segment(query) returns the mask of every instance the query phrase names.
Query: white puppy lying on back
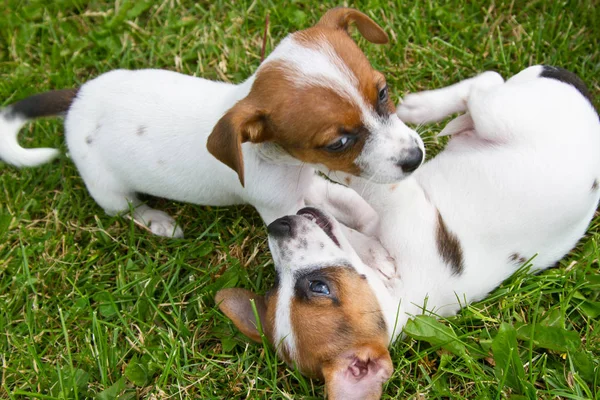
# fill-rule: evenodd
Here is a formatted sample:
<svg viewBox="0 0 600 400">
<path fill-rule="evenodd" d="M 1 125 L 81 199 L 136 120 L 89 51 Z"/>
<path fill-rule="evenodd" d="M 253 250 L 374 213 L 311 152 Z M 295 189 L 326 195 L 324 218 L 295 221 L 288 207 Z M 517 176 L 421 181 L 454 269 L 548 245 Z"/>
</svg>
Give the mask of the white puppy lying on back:
<svg viewBox="0 0 600 400">
<path fill-rule="evenodd" d="M 388 43 L 387 34 L 368 16 L 351 8 L 336 8 L 327 12 L 315 26 L 291 34 L 280 43 L 248 80 L 239 85 L 211 81 L 162 70 L 110 71 L 74 90 L 53 91 L 32 96 L 0 110 L 0 159 L 17 166 L 36 166 L 58 156 L 56 149 L 24 149 L 17 144 L 17 135 L 26 120 L 66 113 L 65 135 L 70 153 L 92 197 L 109 214 L 127 212 L 132 204 L 136 221 L 161 236 L 182 236 L 183 232 L 171 217 L 140 202 L 137 192 L 198 204 L 218 206 L 249 203 L 255 207 L 266 223 L 310 204 L 323 205 L 352 226 L 368 231 L 374 219 L 362 199 L 346 189 L 316 176 L 314 167 L 324 172 L 341 171 L 386 183 L 399 181 L 414 171 L 423 161 L 423 144 L 417 133 L 402 123 L 396 115 L 384 76 L 374 69 L 348 33 L 349 24 L 354 23 L 365 38 L 374 43 Z"/>
<path fill-rule="evenodd" d="M 548 268 L 562 258 L 581 238 L 594 214 L 600 195 L 600 122 L 582 82 L 574 75 L 561 69 L 537 66 L 528 68 L 504 83 L 498 74 L 489 72 L 446 88 L 407 96 L 397 111 L 402 120 L 419 123 L 440 119 L 454 112 L 469 111 L 448 124 L 441 134 L 453 135 L 444 151 L 399 184 L 378 186 L 351 176 L 346 181 L 367 199 L 380 216 L 381 224 L 376 239 L 361 237 L 357 232 L 345 230 L 335 219 L 312 207 L 299 211 L 297 215 L 280 218 L 269 226 L 269 242 L 278 276 L 277 286 L 263 298 L 243 289 L 226 289 L 216 294 L 222 310 L 249 337 L 259 340 L 248 301 L 255 298 L 264 331 L 284 359 L 297 365 L 303 373 L 324 377 L 329 399 L 379 398 L 382 384 L 393 372 L 387 346 L 399 336 L 409 316 L 429 312 L 444 316 L 452 315 L 467 303 L 481 299 L 532 257 L 532 272 Z"/>
</svg>

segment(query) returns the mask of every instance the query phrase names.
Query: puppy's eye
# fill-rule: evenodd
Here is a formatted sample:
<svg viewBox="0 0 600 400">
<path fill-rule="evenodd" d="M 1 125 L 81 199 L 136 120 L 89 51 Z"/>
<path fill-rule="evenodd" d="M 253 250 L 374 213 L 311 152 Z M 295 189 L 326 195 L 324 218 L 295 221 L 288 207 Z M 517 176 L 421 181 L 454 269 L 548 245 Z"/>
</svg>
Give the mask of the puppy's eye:
<svg viewBox="0 0 600 400">
<path fill-rule="evenodd" d="M 332 152 L 340 152 L 348 148 L 352 144 L 354 143 L 355 139 L 353 136 L 345 135 L 340 138 L 336 141 L 329 145 L 325 147 L 326 150 Z"/>
<path fill-rule="evenodd" d="M 388 86 L 386 85 L 381 89 L 380 90 L 378 95 L 379 101 L 379 102 L 383 102 L 387 100 L 388 98 Z"/>
<path fill-rule="evenodd" d="M 330 291 L 328 285 L 323 282 L 324 281 L 315 280 L 309 282 L 309 286 L 310 290 L 314 293 L 325 295 L 329 295 Z"/>
</svg>

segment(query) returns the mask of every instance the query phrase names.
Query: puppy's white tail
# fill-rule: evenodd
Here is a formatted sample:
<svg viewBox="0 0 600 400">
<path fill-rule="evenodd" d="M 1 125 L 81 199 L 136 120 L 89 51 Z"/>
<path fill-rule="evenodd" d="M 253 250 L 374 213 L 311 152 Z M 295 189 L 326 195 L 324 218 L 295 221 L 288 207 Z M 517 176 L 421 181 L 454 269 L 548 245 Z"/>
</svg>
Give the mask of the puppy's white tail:
<svg viewBox="0 0 600 400">
<path fill-rule="evenodd" d="M 52 91 L 32 96 L 8 106 L 0 111 L 0 159 L 9 164 L 19 167 L 34 167 L 49 162 L 59 155 L 58 150 L 49 148 L 26 149 L 20 146 L 17 140 L 18 133 L 24 124 L 32 119 L 63 114 L 69 109 L 77 93 L 77 89 L 68 89 L 66 90 Z"/>
</svg>

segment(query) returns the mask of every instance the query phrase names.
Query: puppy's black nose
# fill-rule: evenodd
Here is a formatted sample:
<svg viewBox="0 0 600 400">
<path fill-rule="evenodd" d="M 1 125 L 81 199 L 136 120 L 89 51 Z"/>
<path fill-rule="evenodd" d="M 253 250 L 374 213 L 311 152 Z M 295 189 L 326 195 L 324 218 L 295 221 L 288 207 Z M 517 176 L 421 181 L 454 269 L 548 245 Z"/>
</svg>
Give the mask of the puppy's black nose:
<svg viewBox="0 0 600 400">
<path fill-rule="evenodd" d="M 423 151 L 419 147 L 415 147 L 408 150 L 408 155 L 396 164 L 402 168 L 403 172 L 408 173 L 415 171 L 421 164 L 423 160 Z"/>
<path fill-rule="evenodd" d="M 267 230 L 269 235 L 275 237 L 290 236 L 292 229 L 291 221 L 290 217 L 286 216 L 278 219 L 274 221 L 268 225 Z"/>
</svg>

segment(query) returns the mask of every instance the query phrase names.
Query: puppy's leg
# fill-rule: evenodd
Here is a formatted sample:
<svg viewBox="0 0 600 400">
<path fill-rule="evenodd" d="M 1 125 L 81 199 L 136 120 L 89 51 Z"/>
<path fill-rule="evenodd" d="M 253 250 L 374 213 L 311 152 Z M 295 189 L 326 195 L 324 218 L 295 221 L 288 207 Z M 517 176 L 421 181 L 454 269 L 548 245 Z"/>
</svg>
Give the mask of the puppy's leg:
<svg viewBox="0 0 600 400">
<path fill-rule="evenodd" d="M 116 184 L 108 179 L 108 175 L 105 175 L 101 178 L 89 184 L 86 180 L 86 184 L 90 193 L 97 203 L 104 209 L 107 214 L 112 215 L 122 214 L 133 218 L 135 223 L 151 231 L 155 235 L 167 237 L 183 238 L 183 231 L 176 223 L 174 219 L 167 214 L 161 211 L 155 210 L 142 203 L 132 191 L 122 190 L 121 185 Z M 129 215 L 130 207 L 133 207 L 133 213 Z"/>
<path fill-rule="evenodd" d="M 377 233 L 379 225 L 379 217 L 373 208 L 355 191 L 345 186 L 331 182 L 319 176 L 315 175 L 305 198 L 306 205 L 322 208 L 328 212 L 345 225 L 350 227 L 366 235 L 372 236 Z"/>
<path fill-rule="evenodd" d="M 348 187 L 330 183 L 334 188 L 340 187 L 351 192 L 353 196 L 358 196 L 360 203 L 365 202 L 368 206 L 369 213 L 362 220 L 372 219 L 372 216 L 377 216 L 377 222 L 367 230 L 372 234 L 379 231 L 379 219 L 390 210 L 398 206 L 395 199 L 389 195 L 393 192 L 400 191 L 405 191 L 404 187 L 408 181 L 414 181 L 410 176 L 399 183 L 389 184 L 381 184 L 371 182 L 367 179 L 348 174 L 344 172 L 337 171 L 331 174 L 331 178 L 337 182 L 342 182 Z M 344 219 L 336 217 L 341 223 Z M 356 207 L 364 207 L 357 203 Z M 353 228 L 351 224 L 344 224 Z M 335 211 L 330 213 L 335 215 Z M 355 229 L 363 233 L 360 229 Z"/>
<path fill-rule="evenodd" d="M 363 263 L 375 270 L 377 270 L 386 277 L 391 278 L 396 276 L 396 271 L 395 260 L 383 246 L 377 238 L 363 234 L 348 227 L 342 224 L 340 227 L 344 235 Z"/>
<path fill-rule="evenodd" d="M 489 71 L 474 77 L 444 88 L 420 92 L 407 95 L 397 109 L 397 114 L 402 121 L 416 124 L 436 122 L 454 113 L 463 112 L 467 110 L 467 103 L 472 91 L 476 88 L 482 90 L 502 84 L 504 80 L 498 73 Z"/>
</svg>

